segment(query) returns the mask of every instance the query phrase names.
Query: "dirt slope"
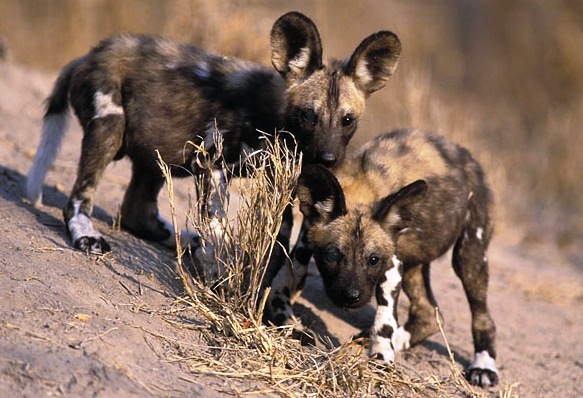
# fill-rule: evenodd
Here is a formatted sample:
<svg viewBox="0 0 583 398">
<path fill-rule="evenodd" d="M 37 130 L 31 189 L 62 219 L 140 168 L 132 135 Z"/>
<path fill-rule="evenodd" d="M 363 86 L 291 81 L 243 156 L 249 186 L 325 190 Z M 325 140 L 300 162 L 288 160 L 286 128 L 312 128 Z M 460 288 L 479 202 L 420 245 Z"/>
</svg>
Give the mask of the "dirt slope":
<svg viewBox="0 0 583 398">
<path fill-rule="evenodd" d="M 179 361 L 171 361 L 173 353 L 197 347 L 200 319 L 175 305 L 175 297 L 181 293 L 180 283 L 174 278 L 172 253 L 110 227 L 129 175 L 129 163 L 122 161 L 110 167 L 97 195 L 97 225 L 112 245 L 113 253 L 99 260 L 70 249 L 61 218 L 61 209 L 74 178 L 81 134 L 77 126 L 70 132 L 60 155 L 46 181 L 44 206 L 37 211 L 22 200 L 20 187 L 38 143 L 43 100 L 49 92 L 54 76 L 11 64 L 0 64 L 0 396 L 221 396 L 235 388 L 244 391 L 251 387 L 238 380 L 203 377 L 193 374 Z M 529 247 L 513 245 L 515 239 L 509 234 L 495 237 L 490 255 L 491 269 L 490 305 L 498 326 L 498 363 L 503 383 L 519 383 L 515 390 L 525 397 L 583 397 L 583 271 L 550 245 L 543 243 Z M 433 267 L 434 290 L 446 321 L 446 334 L 458 362 L 464 366 L 471 358 L 470 314 L 460 285 L 445 258 Z M 350 317 L 329 309 L 317 273 L 313 272 L 308 288 L 297 308 L 316 329 L 329 333 L 333 341 L 341 341 L 372 321 L 372 307 Z M 427 343 L 408 352 L 399 359 L 407 368 L 423 374 L 449 375 L 448 359 L 442 337 L 434 336 Z"/>
</svg>

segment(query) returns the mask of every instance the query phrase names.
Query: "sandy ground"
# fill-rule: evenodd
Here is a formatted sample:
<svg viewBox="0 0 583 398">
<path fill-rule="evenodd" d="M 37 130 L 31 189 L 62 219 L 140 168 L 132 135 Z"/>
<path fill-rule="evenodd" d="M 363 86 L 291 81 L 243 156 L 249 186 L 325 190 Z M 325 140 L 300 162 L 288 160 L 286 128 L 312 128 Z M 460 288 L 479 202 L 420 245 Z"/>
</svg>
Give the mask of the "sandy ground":
<svg viewBox="0 0 583 398">
<path fill-rule="evenodd" d="M 45 183 L 43 208 L 36 210 L 22 200 L 20 186 L 29 167 L 38 142 L 44 99 L 48 94 L 55 76 L 8 63 L 0 64 L 0 396 L 222 396 L 229 392 L 253 389 L 242 381 L 196 375 L 171 356 L 185 347 L 192 349 L 200 345 L 197 330 L 203 324 L 196 314 L 179 312 L 174 299 L 182 293 L 181 283 L 174 277 L 173 253 L 110 227 L 129 177 L 129 163 L 122 161 L 110 166 L 97 194 L 96 225 L 105 235 L 114 251 L 100 260 L 71 249 L 61 218 L 61 210 L 74 179 L 81 137 L 80 129 L 75 125 L 66 139 L 60 155 Z M 498 361 L 502 385 L 517 383 L 514 391 L 525 397 L 583 397 L 583 266 L 548 244 L 516 245 L 511 237 L 498 235 L 493 242 L 489 257 L 491 264 L 490 306 L 498 327 Z M 434 290 L 446 322 L 445 331 L 457 361 L 464 367 L 472 357 L 470 314 L 461 286 L 445 258 L 435 264 L 432 270 Z M 328 334 L 333 342 L 340 342 L 372 322 L 373 308 L 348 314 L 331 310 L 316 272 L 312 272 L 308 286 L 296 309 L 315 329 Z M 421 375 L 435 374 L 445 376 L 449 374 L 448 359 L 442 337 L 434 336 L 425 343 L 400 356 L 398 360 Z M 488 392 L 497 397 L 497 389 Z"/>
</svg>

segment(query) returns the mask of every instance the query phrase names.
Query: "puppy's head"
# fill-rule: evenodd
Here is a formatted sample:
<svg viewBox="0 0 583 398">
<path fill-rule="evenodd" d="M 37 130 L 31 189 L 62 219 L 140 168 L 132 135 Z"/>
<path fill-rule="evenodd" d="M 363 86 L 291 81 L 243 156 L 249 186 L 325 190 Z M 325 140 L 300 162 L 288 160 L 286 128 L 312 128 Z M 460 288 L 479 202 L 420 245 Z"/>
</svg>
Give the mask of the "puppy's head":
<svg viewBox="0 0 583 398">
<path fill-rule="evenodd" d="M 410 224 L 427 191 L 427 185 L 423 180 L 419 180 L 373 203 L 360 205 L 347 209 L 343 191 L 338 181 L 331 172 L 321 166 L 306 166 L 299 180 L 297 195 L 299 199 L 301 211 L 308 222 L 306 245 L 313 252 L 316 263 L 321 274 L 327 294 L 336 306 L 346 309 L 360 308 L 369 302 L 377 285 L 387 270 L 395 266 L 395 243 L 398 234 Z"/>
<path fill-rule="evenodd" d="M 346 147 L 357 129 L 358 122 L 364 110 L 366 98 L 372 93 L 384 87 L 396 68 L 400 56 L 401 46 L 398 37 L 391 32 L 381 31 L 366 38 L 357 48 L 348 61 L 332 61 L 328 66 L 322 62 L 322 46 L 318 30 L 313 22 L 305 16 L 295 11 L 282 16 L 275 22 L 271 34 L 272 64 L 286 81 L 288 102 L 285 128 L 295 136 L 306 163 L 318 163 L 330 168 L 339 164 L 344 160 Z"/>
</svg>

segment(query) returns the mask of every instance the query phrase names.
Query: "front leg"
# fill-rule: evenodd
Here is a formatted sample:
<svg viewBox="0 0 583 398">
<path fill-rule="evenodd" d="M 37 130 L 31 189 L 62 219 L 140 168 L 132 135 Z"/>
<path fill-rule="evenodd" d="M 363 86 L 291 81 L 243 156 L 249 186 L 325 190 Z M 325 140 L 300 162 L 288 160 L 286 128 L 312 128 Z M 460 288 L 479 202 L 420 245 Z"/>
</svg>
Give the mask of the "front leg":
<svg viewBox="0 0 583 398">
<path fill-rule="evenodd" d="M 206 169 L 199 173 L 199 180 L 196 184 L 197 194 L 199 201 L 199 214 L 200 218 L 197 223 L 196 232 L 190 239 L 197 243 L 193 245 L 195 261 L 199 263 L 202 268 L 202 273 L 204 277 L 214 281 L 225 274 L 226 254 L 225 247 L 229 247 L 228 219 L 226 215 L 229 199 L 227 173 L 221 168 L 215 167 L 211 169 Z"/>
<path fill-rule="evenodd" d="M 268 311 L 268 321 L 278 326 L 285 325 L 293 325 L 298 323 L 293 316 L 292 305 L 304 288 L 308 272 L 308 268 L 309 262 L 312 256 L 312 252 L 306 247 L 305 238 L 306 225 L 303 223 L 298 240 L 298 241 L 291 254 L 291 262 L 285 259 L 279 270 L 273 279 L 271 286 L 271 291 L 267 301 Z"/>
<path fill-rule="evenodd" d="M 371 337 L 370 356 L 382 360 L 388 364 L 393 364 L 395 359 L 395 352 L 400 350 L 403 346 L 401 332 L 398 328 L 397 313 L 397 308 L 398 296 L 401 289 L 402 271 L 402 265 L 395 255 L 392 257 L 393 267 L 386 271 L 381 281 L 377 284 L 376 297 L 378 306 L 371 332 Z"/>
</svg>

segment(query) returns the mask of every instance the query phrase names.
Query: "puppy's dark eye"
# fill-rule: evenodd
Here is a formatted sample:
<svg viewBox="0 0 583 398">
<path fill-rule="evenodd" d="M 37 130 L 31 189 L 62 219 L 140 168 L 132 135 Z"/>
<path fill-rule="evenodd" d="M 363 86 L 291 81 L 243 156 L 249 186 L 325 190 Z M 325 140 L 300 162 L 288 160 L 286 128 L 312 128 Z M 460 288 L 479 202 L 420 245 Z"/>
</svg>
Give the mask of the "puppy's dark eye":
<svg viewBox="0 0 583 398">
<path fill-rule="evenodd" d="M 349 114 L 347 115 L 345 115 L 342 119 L 342 126 L 345 127 L 350 127 L 355 123 L 356 119 L 353 115 Z"/>
<path fill-rule="evenodd" d="M 327 260 L 328 260 L 332 262 L 339 262 L 343 257 L 342 253 L 340 252 L 338 248 L 331 248 L 327 250 L 325 255 L 326 255 Z"/>
<path fill-rule="evenodd" d="M 307 124 L 312 125 L 310 126 L 315 126 L 318 120 L 318 116 L 313 109 L 309 108 L 305 108 L 307 109 L 302 109 L 300 112 L 301 119 Z"/>
<path fill-rule="evenodd" d="M 380 258 L 374 255 L 371 255 L 368 260 L 368 265 L 372 267 L 376 267 L 380 262 Z"/>
</svg>

